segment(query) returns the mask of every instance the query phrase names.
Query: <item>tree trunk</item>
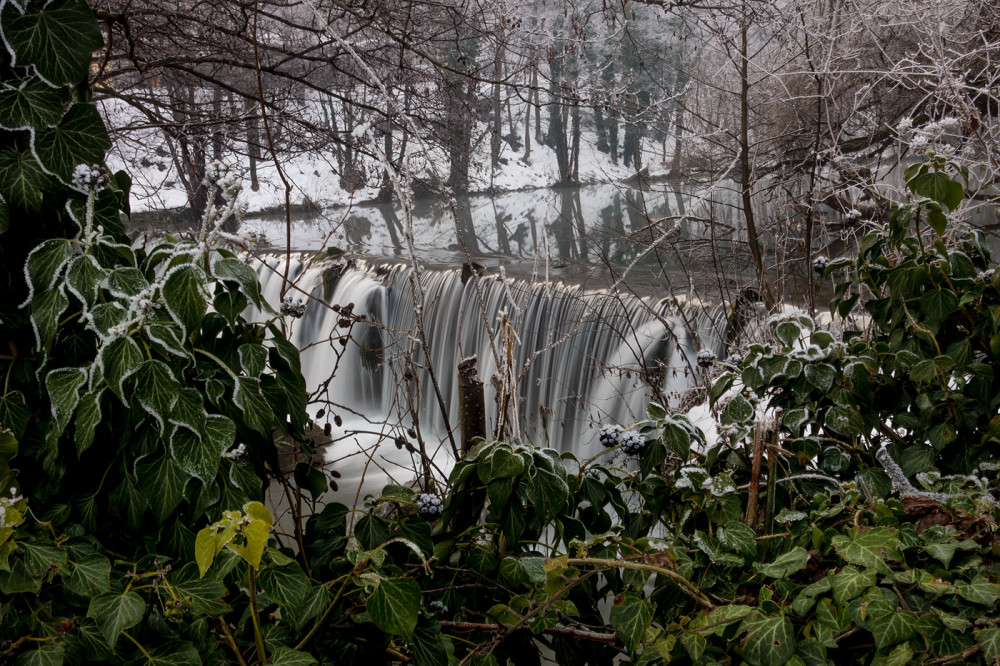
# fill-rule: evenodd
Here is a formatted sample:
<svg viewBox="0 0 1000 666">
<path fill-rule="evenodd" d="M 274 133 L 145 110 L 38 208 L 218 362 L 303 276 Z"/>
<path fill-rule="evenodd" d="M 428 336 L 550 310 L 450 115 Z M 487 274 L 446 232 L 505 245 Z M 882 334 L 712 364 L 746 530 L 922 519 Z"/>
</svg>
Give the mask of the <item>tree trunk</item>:
<svg viewBox="0 0 1000 666">
<path fill-rule="evenodd" d="M 739 140 L 741 173 L 740 180 L 744 220 L 747 228 L 748 242 L 753 260 L 761 292 L 764 296 L 767 309 L 773 312 L 775 308 L 775 301 L 766 277 L 766 271 L 759 241 L 759 237 L 752 205 L 752 192 L 754 185 L 754 178 L 750 162 L 749 129 L 749 90 L 750 86 L 748 66 L 749 53 L 748 48 L 748 25 L 749 21 L 745 0 L 744 0 L 741 30 L 740 59 L 740 136 Z"/>
</svg>

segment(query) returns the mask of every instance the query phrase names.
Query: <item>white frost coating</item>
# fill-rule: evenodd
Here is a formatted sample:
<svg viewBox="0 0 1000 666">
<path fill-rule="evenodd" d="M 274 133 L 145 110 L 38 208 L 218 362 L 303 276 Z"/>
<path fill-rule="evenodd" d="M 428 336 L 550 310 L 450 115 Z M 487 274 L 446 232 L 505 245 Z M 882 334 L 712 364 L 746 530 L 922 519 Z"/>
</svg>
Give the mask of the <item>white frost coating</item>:
<svg viewBox="0 0 1000 666">
<path fill-rule="evenodd" d="M 808 517 L 806 513 L 795 511 L 782 512 L 782 513 L 775 517 L 776 522 L 784 524 L 789 524 L 803 520 L 804 520 Z"/>
</svg>

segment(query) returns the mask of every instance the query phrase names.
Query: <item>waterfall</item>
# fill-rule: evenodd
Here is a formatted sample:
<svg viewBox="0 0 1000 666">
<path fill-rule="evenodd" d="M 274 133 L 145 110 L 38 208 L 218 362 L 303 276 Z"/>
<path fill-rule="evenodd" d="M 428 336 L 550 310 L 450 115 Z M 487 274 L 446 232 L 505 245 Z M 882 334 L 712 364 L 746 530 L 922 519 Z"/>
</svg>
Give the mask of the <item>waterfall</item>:
<svg viewBox="0 0 1000 666">
<path fill-rule="evenodd" d="M 451 463 L 446 422 L 458 433 L 458 361 L 476 355 L 478 373 L 486 388 L 487 428 L 491 432 L 496 420 L 496 389 L 491 382 L 504 358 L 513 358 L 520 434 L 532 443 L 590 456 L 600 450 L 594 445 L 601 424 L 613 422 L 628 426 L 644 419 L 646 402 L 657 394 L 674 403 L 701 375 L 693 360 L 699 347 L 722 353 L 719 312 L 667 298 L 647 298 L 493 275 L 463 280 L 462 270 L 420 270 L 424 296 L 415 303 L 412 267 L 403 264 L 368 265 L 360 261 L 315 262 L 298 255 L 288 270 L 298 289 L 312 296 L 304 317 L 289 321 L 291 341 L 302 350 L 302 367 L 310 392 L 323 388 L 316 397 L 330 402 L 324 419 L 339 415 L 344 425 L 333 428 L 334 440 L 326 456 L 345 477 L 342 485 L 353 492 L 364 477 L 366 492 L 374 492 L 388 479 L 405 482 L 415 466 L 405 445 L 418 445 L 406 431 L 418 424 L 423 444 L 445 474 Z M 258 265 L 265 300 L 278 306 L 284 258 L 272 258 Z M 418 310 L 422 315 L 433 366 L 447 413 L 442 413 L 417 333 Z M 365 320 L 347 328 L 343 309 L 350 307 L 353 316 Z"/>
</svg>

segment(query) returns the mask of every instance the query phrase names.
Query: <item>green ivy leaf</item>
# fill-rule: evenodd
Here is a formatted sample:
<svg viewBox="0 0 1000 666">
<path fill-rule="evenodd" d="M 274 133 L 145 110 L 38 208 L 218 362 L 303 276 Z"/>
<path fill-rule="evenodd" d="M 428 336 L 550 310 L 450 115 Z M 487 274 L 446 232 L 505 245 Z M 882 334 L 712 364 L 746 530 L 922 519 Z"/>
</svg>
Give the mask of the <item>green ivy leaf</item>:
<svg viewBox="0 0 1000 666">
<path fill-rule="evenodd" d="M 630 651 L 634 652 L 644 638 L 654 614 L 655 606 L 647 600 L 631 591 L 627 591 L 617 597 L 610 613 L 609 622 L 622 642 Z"/>
<path fill-rule="evenodd" d="M 764 666 L 780 666 L 786 663 L 795 652 L 796 644 L 794 630 L 790 621 L 782 615 L 768 616 L 757 615 L 744 621 L 744 625 L 750 632 L 743 646 L 745 655 L 752 663 Z"/>
<path fill-rule="evenodd" d="M 876 572 L 870 569 L 860 570 L 852 566 L 846 566 L 835 574 L 832 581 L 833 594 L 835 603 L 841 606 L 845 603 L 859 596 L 867 589 L 876 585 Z"/>
<path fill-rule="evenodd" d="M 555 473 L 542 468 L 535 467 L 535 472 L 526 485 L 526 497 L 544 517 L 554 517 L 566 504 L 569 499 L 569 487 L 565 479 Z"/>
<path fill-rule="evenodd" d="M 756 534 L 753 529 L 741 522 L 737 521 L 731 521 L 724 526 L 719 528 L 720 540 L 729 548 L 747 557 L 755 557 L 757 553 Z"/>
<path fill-rule="evenodd" d="M 920 300 L 920 310 L 928 321 L 934 323 L 942 323 L 954 312 L 958 309 L 959 303 L 959 298 L 954 292 L 944 289 L 933 289 L 924 293 Z"/>
<path fill-rule="evenodd" d="M 911 191 L 948 207 L 949 210 L 954 210 L 965 197 L 964 189 L 960 183 L 952 179 L 945 172 L 928 172 L 916 176 L 908 181 L 907 185 Z"/>
<path fill-rule="evenodd" d="M 426 623 L 421 622 L 414 632 L 413 654 L 415 666 L 449 666 L 449 655 L 453 652 L 446 643 L 439 624 L 432 620 Z"/>
<path fill-rule="evenodd" d="M 354 534 L 365 550 L 371 550 L 385 543 L 389 538 L 389 529 L 385 522 L 380 518 L 369 514 L 359 520 L 354 529 Z"/>
<path fill-rule="evenodd" d="M 208 296 L 205 290 L 206 277 L 203 271 L 193 264 L 183 264 L 169 271 L 162 288 L 162 296 L 168 311 L 173 319 L 184 328 L 185 335 L 189 335 L 198 329 L 207 311 Z"/>
<path fill-rule="evenodd" d="M 832 538 L 831 543 L 840 555 L 849 562 L 871 568 L 881 574 L 889 574 L 890 570 L 885 560 L 898 551 L 899 543 L 898 533 L 890 528 L 874 528 L 864 533 L 853 533 L 849 535 L 837 535 Z"/>
<path fill-rule="evenodd" d="M 95 620 L 108 645 L 113 649 L 121 632 L 134 626 L 141 621 L 145 611 L 146 605 L 140 596 L 130 591 L 123 594 L 109 593 L 99 595 L 92 598 L 88 607 L 87 617 Z"/>
<path fill-rule="evenodd" d="M 173 514 L 174 510 L 183 499 L 185 486 L 191 477 L 185 472 L 170 458 L 164 455 L 159 455 L 153 461 L 139 464 L 136 469 L 136 475 L 139 480 L 138 490 L 147 501 L 157 520 L 161 524 Z"/>
<path fill-rule="evenodd" d="M 80 560 L 73 566 L 72 575 L 63 579 L 68 590 L 82 596 L 89 597 L 95 594 L 106 593 L 110 592 L 110 578 L 111 564 L 106 556 L 96 553 L 92 553 Z"/>
<path fill-rule="evenodd" d="M 16 666 L 61 666 L 64 662 L 64 646 L 58 643 L 39 643 L 37 649 L 30 649 L 20 655 L 15 663 Z"/>
<path fill-rule="evenodd" d="M 142 662 L 143 666 L 199 666 L 203 663 L 196 647 L 188 641 L 171 641 L 149 652 L 149 659 Z"/>
<path fill-rule="evenodd" d="M 60 178 L 63 182 L 70 183 L 77 165 L 93 165 L 103 163 L 106 152 L 111 148 L 111 143 L 102 119 L 95 106 L 88 103 L 75 103 L 62 118 L 57 126 L 35 132 L 33 144 L 40 164 L 44 170 Z"/>
<path fill-rule="evenodd" d="M 0 429 L 6 429 L 11 431 L 16 439 L 20 439 L 23 435 L 26 427 L 32 416 L 32 411 L 28 408 L 23 392 L 15 390 L 0 396 Z"/>
<path fill-rule="evenodd" d="M 987 663 L 994 663 L 1000 656 L 1000 629 L 996 628 L 974 631 L 975 638 L 979 643 Z"/>
<path fill-rule="evenodd" d="M 871 629 L 877 648 L 880 649 L 904 642 L 914 635 L 917 618 L 915 614 L 909 611 L 900 611 L 883 614 L 874 614 L 870 616 Z"/>
<path fill-rule="evenodd" d="M 421 589 L 417 582 L 411 578 L 381 578 L 374 592 L 367 601 L 366 608 L 376 626 L 386 633 L 405 637 L 412 641 L 418 618 L 421 598 Z"/>
<path fill-rule="evenodd" d="M 991 583 L 987 577 L 981 575 L 976 577 L 968 583 L 961 581 L 956 582 L 955 585 L 957 594 L 964 599 L 973 603 L 993 607 L 1000 598 L 1000 586 Z"/>
<path fill-rule="evenodd" d="M 761 564 L 757 566 L 758 570 L 766 576 L 779 579 L 785 579 L 790 575 L 805 568 L 808 564 L 809 554 L 803 547 L 797 547 L 792 550 L 777 557 L 773 562 L 766 564 Z"/>
<path fill-rule="evenodd" d="M 0 151 L 0 193 L 9 206 L 31 213 L 36 213 L 41 209 L 43 189 L 49 186 L 51 178 L 41 167 L 29 151 L 19 151 L 13 148 Z M 9 1 L 4 7 L 11 7 Z"/>
<path fill-rule="evenodd" d="M 270 663 L 274 666 L 310 666 L 319 663 L 311 654 L 284 646 L 278 646 L 271 651 L 270 656 Z"/>
<path fill-rule="evenodd" d="M 54 89 L 37 77 L 29 77 L 16 86 L 0 91 L 0 128 L 13 131 L 28 129 L 42 129 L 58 123 L 61 117 L 63 104 L 66 97 L 65 90 Z"/>
</svg>

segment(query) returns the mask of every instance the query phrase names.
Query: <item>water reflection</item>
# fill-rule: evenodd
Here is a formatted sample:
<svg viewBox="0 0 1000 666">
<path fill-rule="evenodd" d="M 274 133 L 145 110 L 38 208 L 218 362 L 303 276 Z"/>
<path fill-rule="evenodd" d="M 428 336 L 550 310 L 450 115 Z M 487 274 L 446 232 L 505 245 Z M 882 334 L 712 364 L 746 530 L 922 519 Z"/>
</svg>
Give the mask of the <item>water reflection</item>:
<svg viewBox="0 0 1000 666">
<path fill-rule="evenodd" d="M 738 210 L 736 189 L 717 183 L 709 192 L 699 186 L 638 190 L 607 183 L 580 187 L 535 190 L 494 195 L 475 195 L 453 199 L 425 197 L 416 200 L 409 222 L 399 206 L 390 204 L 359 204 L 349 208 L 331 208 L 293 223 L 293 251 L 315 251 L 329 245 L 366 257 L 402 257 L 408 253 L 407 232 L 411 227 L 413 247 L 423 261 L 453 265 L 468 255 L 475 259 L 541 265 L 556 269 L 571 267 L 578 271 L 594 268 L 615 273 L 639 260 L 640 266 L 662 269 L 665 265 L 674 266 L 682 258 L 690 260 L 695 250 L 732 250 L 740 245 L 739 227 L 731 218 Z M 277 242 L 285 237 L 281 220 L 249 219 L 244 225 Z M 714 230 L 704 221 L 715 220 Z"/>
</svg>

